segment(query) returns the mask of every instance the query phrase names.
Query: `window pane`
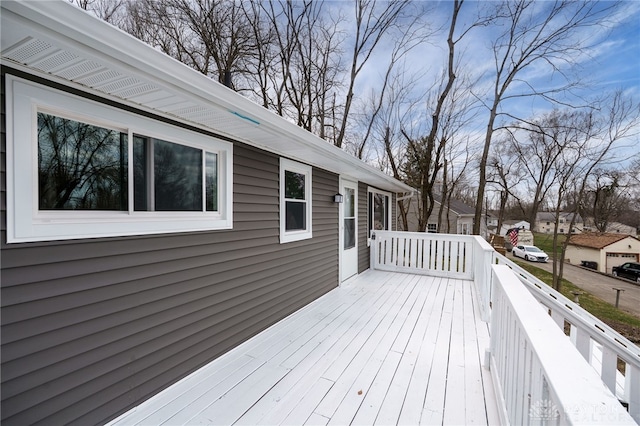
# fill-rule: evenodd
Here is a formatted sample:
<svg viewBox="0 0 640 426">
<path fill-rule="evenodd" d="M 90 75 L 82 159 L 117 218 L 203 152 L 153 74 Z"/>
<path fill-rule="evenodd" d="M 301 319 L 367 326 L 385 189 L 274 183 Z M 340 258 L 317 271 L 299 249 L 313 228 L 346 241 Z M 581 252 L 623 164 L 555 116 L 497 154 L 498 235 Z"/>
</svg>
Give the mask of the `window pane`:
<svg viewBox="0 0 640 426">
<path fill-rule="evenodd" d="M 381 194 L 374 194 L 374 201 L 373 230 L 386 230 L 386 212 L 385 208 L 386 204 L 386 199 L 387 197 Z"/>
<path fill-rule="evenodd" d="M 218 191 L 217 184 L 218 186 L 217 171 L 217 154 L 206 152 L 206 157 L 206 211 L 218 211 Z"/>
<path fill-rule="evenodd" d="M 344 249 L 349 249 L 355 247 L 355 218 L 349 219 L 344 219 Z"/>
<path fill-rule="evenodd" d="M 38 162 L 39 184 L 39 209 L 44 210 L 127 210 L 127 134 L 113 130 L 38 112 Z"/>
<path fill-rule="evenodd" d="M 289 171 L 285 171 L 285 199 L 294 199 L 305 200 L 305 174 L 297 173 Z"/>
<path fill-rule="evenodd" d="M 159 140 L 154 140 L 154 175 L 155 211 L 203 211 L 202 192 L 202 150 Z"/>
<path fill-rule="evenodd" d="M 353 188 L 345 188 L 344 205 L 344 217 L 355 217 L 355 192 Z"/>
<path fill-rule="evenodd" d="M 134 136 L 133 141 L 134 194 L 134 211 L 145 211 L 149 210 L 149 200 L 150 190 L 149 192 L 150 181 L 149 177 L 150 139 L 138 136 Z"/>
<path fill-rule="evenodd" d="M 285 228 L 287 231 L 292 230 L 306 230 L 306 203 L 302 202 L 287 201 L 285 206 L 286 210 L 286 219 Z"/>
</svg>

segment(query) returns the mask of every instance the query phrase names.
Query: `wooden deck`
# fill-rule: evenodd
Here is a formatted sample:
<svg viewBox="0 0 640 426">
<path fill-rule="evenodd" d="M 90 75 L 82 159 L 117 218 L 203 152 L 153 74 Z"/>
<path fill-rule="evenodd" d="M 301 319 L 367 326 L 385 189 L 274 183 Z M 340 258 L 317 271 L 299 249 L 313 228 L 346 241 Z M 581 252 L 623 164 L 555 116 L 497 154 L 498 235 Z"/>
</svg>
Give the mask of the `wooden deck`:
<svg viewBox="0 0 640 426">
<path fill-rule="evenodd" d="M 208 424 L 269 425 L 382 424 L 499 424 L 497 404 L 489 371 L 483 367 L 485 349 L 489 346 L 488 326 L 479 319 L 474 283 L 470 281 L 376 271 L 367 271 L 280 322 L 115 420 L 114 425 Z"/>
</svg>

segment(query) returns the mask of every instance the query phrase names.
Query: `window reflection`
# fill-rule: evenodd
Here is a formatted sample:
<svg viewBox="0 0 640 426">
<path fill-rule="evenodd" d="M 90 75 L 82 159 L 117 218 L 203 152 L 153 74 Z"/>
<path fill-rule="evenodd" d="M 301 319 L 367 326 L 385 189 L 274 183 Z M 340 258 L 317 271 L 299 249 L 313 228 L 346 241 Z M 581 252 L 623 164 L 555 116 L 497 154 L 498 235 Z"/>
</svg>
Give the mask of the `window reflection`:
<svg viewBox="0 0 640 426">
<path fill-rule="evenodd" d="M 79 210 L 128 211 L 128 138 L 127 133 L 39 112 L 38 117 L 38 192 L 40 210 Z M 133 135 L 133 206 L 135 211 L 218 211 L 218 155 L 201 149 L 139 135 Z"/>
<path fill-rule="evenodd" d="M 39 208 L 43 210 L 127 210 L 127 134 L 118 131 L 38 112 L 38 156 Z"/>
<path fill-rule="evenodd" d="M 202 150 L 159 140 L 154 140 L 154 171 L 155 211 L 202 211 L 203 207 L 202 198 Z"/>
</svg>

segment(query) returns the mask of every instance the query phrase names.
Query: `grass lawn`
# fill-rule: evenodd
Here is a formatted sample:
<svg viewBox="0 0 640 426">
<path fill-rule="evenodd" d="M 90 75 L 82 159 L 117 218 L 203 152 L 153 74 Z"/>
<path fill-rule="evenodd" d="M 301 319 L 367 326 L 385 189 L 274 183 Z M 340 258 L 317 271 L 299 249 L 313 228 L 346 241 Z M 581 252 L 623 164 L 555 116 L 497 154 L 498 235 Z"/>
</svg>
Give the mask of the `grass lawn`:
<svg viewBox="0 0 640 426">
<path fill-rule="evenodd" d="M 553 257 L 553 234 L 539 233 L 534 233 L 534 245 Z M 566 236 L 562 234 L 558 234 L 558 249 L 557 253 L 560 254 L 560 246 L 565 242 Z"/>
<path fill-rule="evenodd" d="M 640 318 L 634 316 L 615 308 L 615 306 L 579 288 L 564 278 L 562 284 L 561 293 L 571 300 L 575 298 L 571 291 L 577 291 L 583 293 L 579 298 L 580 306 L 610 326 L 633 342 L 640 343 Z M 529 263 L 515 260 L 517 264 L 535 276 L 548 285 L 552 286 L 552 273 L 543 270 Z M 536 240 L 536 245 L 542 249 L 542 246 L 538 245 Z"/>
</svg>

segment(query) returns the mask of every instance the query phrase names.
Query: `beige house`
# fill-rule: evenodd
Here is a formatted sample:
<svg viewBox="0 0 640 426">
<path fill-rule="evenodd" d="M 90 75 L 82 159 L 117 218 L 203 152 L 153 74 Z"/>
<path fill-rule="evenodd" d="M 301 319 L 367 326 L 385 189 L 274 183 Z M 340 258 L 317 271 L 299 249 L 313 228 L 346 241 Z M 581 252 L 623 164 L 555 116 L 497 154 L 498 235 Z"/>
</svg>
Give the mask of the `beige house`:
<svg viewBox="0 0 640 426">
<path fill-rule="evenodd" d="M 539 212 L 536 214 L 535 231 L 541 233 L 554 233 L 554 225 L 556 216 L 556 212 Z M 561 234 L 567 234 L 569 231 L 569 226 L 573 217 L 574 213 L 559 212 L 559 225 L 558 232 Z M 572 229 L 572 233 L 579 234 L 584 229 L 584 223 L 582 217 L 578 215 Z"/>
<path fill-rule="evenodd" d="M 576 265 L 581 265 L 583 261 L 592 262 L 596 262 L 598 271 L 610 274 L 613 267 L 631 261 L 638 261 L 640 258 L 640 240 L 632 236 L 620 234 L 600 233 L 581 233 L 583 234 L 572 235 L 568 244 L 565 258 L 567 262 Z"/>
</svg>

